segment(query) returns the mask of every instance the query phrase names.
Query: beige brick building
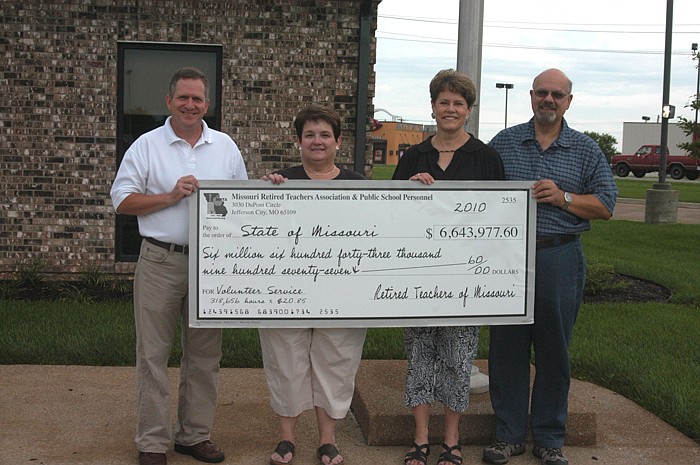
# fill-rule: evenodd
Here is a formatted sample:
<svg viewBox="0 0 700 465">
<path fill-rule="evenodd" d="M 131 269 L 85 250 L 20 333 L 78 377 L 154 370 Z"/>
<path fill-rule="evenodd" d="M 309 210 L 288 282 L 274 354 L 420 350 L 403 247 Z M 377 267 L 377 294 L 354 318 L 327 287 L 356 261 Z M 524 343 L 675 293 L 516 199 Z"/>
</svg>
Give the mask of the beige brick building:
<svg viewBox="0 0 700 465">
<path fill-rule="evenodd" d="M 188 66 L 190 56 L 202 57 L 216 76 L 208 75 L 217 92 L 212 122 L 236 141 L 245 157 L 250 179 L 256 178 L 272 169 L 299 163 L 298 152 L 293 149 L 293 117 L 301 107 L 313 102 L 334 108 L 343 118 L 343 143 L 338 162 L 346 167 L 367 173 L 371 170 L 372 151 L 369 133 L 373 114 L 375 39 L 378 0 L 341 1 L 319 0 L 290 1 L 242 0 L 190 2 L 178 0 L 142 0 L 138 2 L 97 0 L 4 0 L 0 6 L 0 168 L 0 275 L 8 276 L 35 260 L 42 261 L 45 272 L 60 274 L 76 273 L 97 268 L 103 272 L 129 273 L 134 270 L 133 256 L 118 251 L 124 238 L 112 207 L 109 192 L 121 156 L 139 131 L 130 124 L 163 124 L 159 110 L 148 110 L 163 101 L 168 88 L 148 79 L 170 79 L 172 65 Z M 147 68 L 147 80 L 132 80 Z M 163 58 L 167 65 L 147 57 Z"/>
</svg>

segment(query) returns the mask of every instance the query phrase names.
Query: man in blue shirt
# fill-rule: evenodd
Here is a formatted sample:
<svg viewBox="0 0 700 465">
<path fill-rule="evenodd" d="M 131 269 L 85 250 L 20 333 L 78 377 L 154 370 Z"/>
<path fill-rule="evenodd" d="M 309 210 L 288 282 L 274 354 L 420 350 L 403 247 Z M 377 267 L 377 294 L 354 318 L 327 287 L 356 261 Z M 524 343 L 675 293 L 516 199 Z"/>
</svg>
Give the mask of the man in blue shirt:
<svg viewBox="0 0 700 465">
<path fill-rule="evenodd" d="M 537 203 L 537 240 L 534 325 L 490 326 L 489 372 L 491 401 L 497 419 L 496 441 L 484 450 L 482 458 L 486 463 L 505 464 L 510 456 L 525 453 L 524 443 L 528 424 L 528 406 L 531 405 L 531 424 L 534 443 L 533 453 L 545 465 L 568 465 L 562 451 L 566 430 L 570 381 L 569 349 L 574 325 L 582 299 L 586 273 L 586 264 L 578 234 L 590 229 L 590 219 L 611 219 L 617 195 L 617 188 L 605 156 L 595 142 L 587 136 L 570 128 L 563 117 L 572 100 L 572 83 L 562 71 L 548 68 L 534 79 L 530 96 L 534 117 L 528 122 L 501 131 L 490 143 L 501 155 L 507 180 L 533 180 L 532 193 Z M 530 401 L 530 356 L 533 348 L 535 359 L 535 378 Z"/>
</svg>

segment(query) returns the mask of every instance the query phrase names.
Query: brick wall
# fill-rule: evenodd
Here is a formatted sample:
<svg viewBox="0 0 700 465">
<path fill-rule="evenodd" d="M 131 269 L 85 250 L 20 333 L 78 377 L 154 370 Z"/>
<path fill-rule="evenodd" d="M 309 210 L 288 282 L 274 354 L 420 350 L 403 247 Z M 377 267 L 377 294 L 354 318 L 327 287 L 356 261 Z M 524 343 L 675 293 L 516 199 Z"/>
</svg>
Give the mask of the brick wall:
<svg viewBox="0 0 700 465">
<path fill-rule="evenodd" d="M 38 259 L 49 273 L 77 273 L 94 268 L 107 272 L 130 272 L 134 265 L 114 263 L 114 213 L 109 195 L 116 168 L 116 75 L 117 41 L 145 41 L 223 45 L 223 130 L 236 140 L 245 157 L 250 178 L 256 178 L 272 169 L 299 163 L 298 151 L 293 150 L 293 117 L 300 108 L 311 102 L 332 106 L 343 118 L 343 143 L 337 162 L 352 168 L 354 150 L 360 13 L 360 1 L 301 0 L 292 2 L 238 0 L 201 2 L 141 0 L 132 6 L 116 6 L 108 0 L 21 1 L 4 0 L 0 6 L 0 174 L 0 275 L 6 275 Z M 373 115 L 374 73 L 371 66 L 368 115 Z M 367 171 L 372 157 L 370 137 L 365 148 Z M 374 36 L 378 0 L 373 0 L 372 11 Z M 370 64 L 375 60 L 373 38 Z"/>
</svg>

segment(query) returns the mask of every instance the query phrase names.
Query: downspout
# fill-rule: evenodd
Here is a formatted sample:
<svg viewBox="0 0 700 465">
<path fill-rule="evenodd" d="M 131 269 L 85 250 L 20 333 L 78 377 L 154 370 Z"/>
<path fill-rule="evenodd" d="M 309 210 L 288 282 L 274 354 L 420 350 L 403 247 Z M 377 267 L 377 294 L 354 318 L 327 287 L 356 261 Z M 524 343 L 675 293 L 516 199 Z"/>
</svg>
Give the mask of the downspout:
<svg viewBox="0 0 700 465">
<path fill-rule="evenodd" d="M 359 21 L 360 25 L 358 67 L 357 101 L 355 143 L 354 166 L 354 171 L 364 175 L 365 169 L 368 115 L 368 109 L 369 103 L 368 98 L 369 76 L 370 47 L 371 35 L 371 22 L 372 0 L 362 0 L 360 7 L 360 16 Z"/>
</svg>

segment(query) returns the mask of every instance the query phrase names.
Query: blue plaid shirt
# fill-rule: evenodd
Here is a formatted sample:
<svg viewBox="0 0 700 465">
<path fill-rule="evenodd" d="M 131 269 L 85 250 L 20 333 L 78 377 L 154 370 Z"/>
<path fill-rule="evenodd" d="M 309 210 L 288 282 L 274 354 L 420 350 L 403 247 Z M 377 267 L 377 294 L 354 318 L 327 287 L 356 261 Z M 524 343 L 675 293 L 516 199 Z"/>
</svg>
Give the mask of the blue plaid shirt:
<svg viewBox="0 0 700 465">
<path fill-rule="evenodd" d="M 562 123 L 562 129 L 558 138 L 544 152 L 535 137 L 534 120 L 502 130 L 488 143 L 500 153 L 504 164 L 506 180 L 532 180 L 549 179 L 554 181 L 560 189 L 575 194 L 593 194 L 612 214 L 617 196 L 617 189 L 609 164 L 596 142 L 584 134 L 570 128 L 564 119 Z M 545 203 L 537 205 L 537 235 L 577 234 L 590 229 L 590 222 L 560 208 Z"/>
</svg>

